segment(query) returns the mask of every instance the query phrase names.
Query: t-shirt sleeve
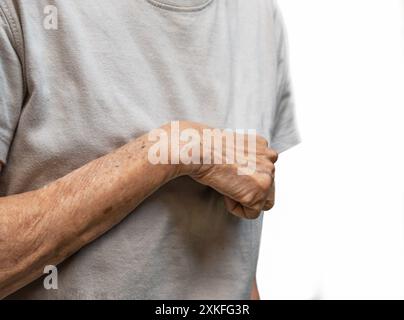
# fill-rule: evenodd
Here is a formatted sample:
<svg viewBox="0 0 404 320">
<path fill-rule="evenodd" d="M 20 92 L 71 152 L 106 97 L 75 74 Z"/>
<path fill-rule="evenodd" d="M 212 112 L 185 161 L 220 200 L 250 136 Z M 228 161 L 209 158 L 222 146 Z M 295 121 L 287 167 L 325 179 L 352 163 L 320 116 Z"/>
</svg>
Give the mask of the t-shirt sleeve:
<svg viewBox="0 0 404 320">
<path fill-rule="evenodd" d="M 274 123 L 271 135 L 271 140 L 270 144 L 273 149 L 280 153 L 300 143 L 300 137 L 296 123 L 294 100 L 289 70 L 287 36 L 283 20 L 280 12 L 275 3 L 274 14 L 275 36 L 277 48 L 277 81 L 276 104 L 276 108 L 274 116 Z"/>
<path fill-rule="evenodd" d="M 6 164 L 8 152 L 13 138 L 20 115 L 23 102 L 24 90 L 22 64 L 19 58 L 18 51 L 18 41 L 16 36 L 13 31 L 12 23 L 6 14 L 0 0 L 0 162 Z"/>
</svg>

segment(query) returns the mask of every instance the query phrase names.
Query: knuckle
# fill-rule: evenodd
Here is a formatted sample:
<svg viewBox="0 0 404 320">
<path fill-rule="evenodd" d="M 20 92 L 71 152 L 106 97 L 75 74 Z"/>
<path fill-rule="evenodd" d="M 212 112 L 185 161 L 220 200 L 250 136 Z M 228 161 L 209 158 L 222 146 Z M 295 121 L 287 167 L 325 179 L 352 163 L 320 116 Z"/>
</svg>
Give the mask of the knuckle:
<svg viewBox="0 0 404 320">
<path fill-rule="evenodd" d="M 266 175 L 266 176 L 262 181 L 260 184 L 260 191 L 265 194 L 270 188 L 271 186 L 271 178 Z"/>
<path fill-rule="evenodd" d="M 260 216 L 261 210 L 257 209 L 252 209 L 247 211 L 245 215 L 246 219 L 252 220 L 256 219 Z"/>
<path fill-rule="evenodd" d="M 256 194 L 256 199 L 262 199 L 262 198 L 270 187 L 271 181 L 270 175 L 266 174 L 266 169 L 264 172 L 264 170 L 258 174 L 255 179 L 255 188 L 257 195 Z"/>
<path fill-rule="evenodd" d="M 262 144 L 266 146 L 267 148 L 269 144 L 268 143 L 267 139 L 266 139 L 262 136 L 261 135 L 257 135 L 257 140 L 258 144 Z"/>
<path fill-rule="evenodd" d="M 270 171 L 273 177 L 275 175 L 276 169 L 275 165 L 272 164 L 270 167 Z"/>
<path fill-rule="evenodd" d="M 266 211 L 270 210 L 274 207 L 275 203 L 274 201 L 268 201 L 265 203 L 264 210 Z"/>
<path fill-rule="evenodd" d="M 279 155 L 276 151 L 270 148 L 268 148 L 267 151 L 268 156 L 273 163 L 277 162 Z"/>
<path fill-rule="evenodd" d="M 274 149 L 270 149 L 272 152 L 276 163 L 276 161 L 277 161 L 279 157 L 279 153 L 275 150 Z"/>
<path fill-rule="evenodd" d="M 265 196 L 272 184 L 272 178 L 268 173 L 267 175 L 267 171 L 263 171 L 265 172 L 261 173 L 259 179 L 257 179 L 257 187 L 260 192 L 261 196 Z"/>
<path fill-rule="evenodd" d="M 245 196 L 244 196 L 243 200 L 243 204 L 245 204 L 247 206 L 252 206 L 254 203 L 256 198 L 255 194 L 251 193 L 250 193 Z"/>
<path fill-rule="evenodd" d="M 269 178 L 270 182 L 272 182 L 272 178 L 274 178 L 276 169 L 275 170 L 275 165 L 271 162 L 267 164 L 265 168 L 265 171 L 269 173 L 271 177 L 268 177 L 268 180 Z"/>
</svg>

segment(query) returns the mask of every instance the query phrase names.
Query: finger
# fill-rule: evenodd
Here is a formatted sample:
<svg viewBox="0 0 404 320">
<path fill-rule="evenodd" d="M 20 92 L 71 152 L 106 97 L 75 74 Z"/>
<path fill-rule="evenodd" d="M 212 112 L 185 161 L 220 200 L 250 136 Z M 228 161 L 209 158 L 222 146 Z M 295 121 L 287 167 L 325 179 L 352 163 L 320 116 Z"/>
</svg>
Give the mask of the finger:
<svg viewBox="0 0 404 320">
<path fill-rule="evenodd" d="M 266 151 L 267 156 L 271 161 L 271 162 L 275 164 L 277 162 L 278 158 L 278 153 L 274 150 L 270 148 L 267 148 Z"/>
<path fill-rule="evenodd" d="M 265 203 L 264 208 L 263 206 L 263 211 L 267 211 L 271 210 L 274 206 L 275 202 L 274 204 L 274 201 L 267 200 Z"/>
<path fill-rule="evenodd" d="M 269 194 L 268 195 L 267 200 L 274 200 L 275 198 L 275 182 L 274 180 L 269 190 Z"/>
<path fill-rule="evenodd" d="M 263 137 L 259 135 L 258 136 L 257 134 L 256 139 L 257 144 L 263 144 L 268 148 L 269 145 L 268 140 Z"/>
<path fill-rule="evenodd" d="M 246 219 L 255 219 L 260 215 L 260 211 L 253 209 L 245 207 L 238 202 L 226 196 L 224 196 L 225 205 L 228 211 L 234 215 L 241 218 Z"/>
<path fill-rule="evenodd" d="M 234 200 L 226 196 L 224 196 L 224 200 L 226 208 L 229 212 L 236 216 L 241 217 L 239 218 L 244 218 L 243 212 L 241 204 Z"/>
<path fill-rule="evenodd" d="M 271 210 L 274 207 L 275 203 L 275 185 L 274 182 L 270 188 L 268 196 L 263 209 L 265 211 Z"/>
</svg>

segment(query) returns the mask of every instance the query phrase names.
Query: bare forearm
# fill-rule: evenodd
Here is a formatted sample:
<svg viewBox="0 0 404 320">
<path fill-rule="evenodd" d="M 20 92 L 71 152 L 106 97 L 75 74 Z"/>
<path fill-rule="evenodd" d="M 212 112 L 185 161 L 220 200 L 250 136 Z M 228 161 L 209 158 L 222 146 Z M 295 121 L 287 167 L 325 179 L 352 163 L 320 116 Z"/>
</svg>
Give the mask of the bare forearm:
<svg viewBox="0 0 404 320">
<path fill-rule="evenodd" d="M 12 293 L 40 276 L 45 266 L 58 264 L 85 245 L 98 237 L 118 223 L 149 195 L 169 180 L 181 175 L 189 175 L 196 181 L 212 188 L 225 196 L 225 204 L 228 211 L 238 217 L 251 219 L 258 218 L 262 209 L 272 208 L 270 193 L 274 176 L 274 164 L 277 159 L 277 154 L 269 148 L 265 138 L 256 137 L 256 168 L 251 175 L 237 175 L 243 165 L 236 163 L 219 165 L 198 161 L 190 165 L 152 165 L 148 160 L 148 151 L 152 143 L 148 141 L 147 135 L 131 142 L 114 152 L 94 161 L 58 180 L 36 191 L 0 198 L 0 298 Z M 210 146 L 210 154 L 235 154 L 240 153 L 244 155 L 244 148 L 225 143 L 225 149 L 215 145 Z M 179 129 L 193 129 L 192 134 L 202 134 L 205 129 L 212 129 L 201 124 L 182 121 Z M 200 147 L 201 141 L 196 139 L 193 146 Z M 170 137 L 170 125 L 164 127 Z M 241 142 L 248 138 L 243 136 Z"/>
<path fill-rule="evenodd" d="M 144 136 L 101 158 L 94 161 L 58 180 L 38 190 L 22 194 L 0 198 L 0 298 L 12 293 L 40 276 L 45 265 L 58 264 L 85 245 L 98 237 L 118 223 L 149 195 L 165 183 L 177 175 L 176 168 L 168 165 L 151 165 L 147 160 L 147 151 L 150 144 Z"/>
</svg>

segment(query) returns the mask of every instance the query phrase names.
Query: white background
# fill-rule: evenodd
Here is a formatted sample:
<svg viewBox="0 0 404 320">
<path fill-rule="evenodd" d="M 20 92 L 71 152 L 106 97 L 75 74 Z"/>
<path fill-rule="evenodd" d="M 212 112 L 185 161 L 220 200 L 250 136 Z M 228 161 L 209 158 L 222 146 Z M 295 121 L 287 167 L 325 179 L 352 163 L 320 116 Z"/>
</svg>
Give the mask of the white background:
<svg viewBox="0 0 404 320">
<path fill-rule="evenodd" d="M 259 288 L 263 299 L 404 299 L 404 0 L 278 0 L 288 30 L 291 68 L 296 99 L 297 115 L 303 143 L 281 155 L 277 167 L 277 203 L 272 212 L 266 214 L 258 269 Z"/>
</svg>

